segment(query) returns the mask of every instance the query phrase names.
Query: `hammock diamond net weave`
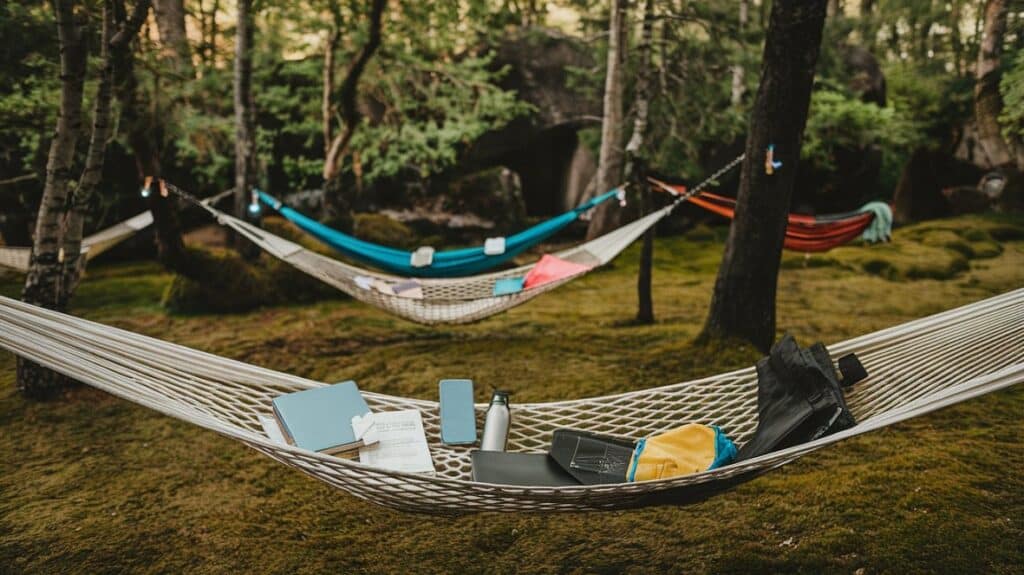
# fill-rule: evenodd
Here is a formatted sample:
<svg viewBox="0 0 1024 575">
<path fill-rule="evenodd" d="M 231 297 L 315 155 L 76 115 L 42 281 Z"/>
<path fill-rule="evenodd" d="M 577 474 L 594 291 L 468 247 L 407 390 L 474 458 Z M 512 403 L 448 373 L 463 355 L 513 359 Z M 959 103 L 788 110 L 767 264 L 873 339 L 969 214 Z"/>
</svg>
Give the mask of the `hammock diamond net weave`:
<svg viewBox="0 0 1024 575">
<path fill-rule="evenodd" d="M 264 434 L 257 417 L 271 414 L 271 400 L 277 395 L 324 384 L 232 360 L 0 297 L 0 347 L 125 399 L 239 440 L 272 458 L 362 499 L 400 510 L 450 515 L 482 511 L 541 512 L 624 509 L 656 504 L 680 504 L 704 498 L 824 446 L 1024 381 L 1024 288 L 1009 293 L 830 346 L 833 356 L 856 351 L 871 376 L 846 393 L 849 405 L 860 424 L 848 430 L 811 442 L 703 473 L 662 480 L 611 485 L 556 487 L 503 486 L 470 482 L 470 448 L 440 445 L 438 403 L 364 392 L 372 410 L 420 409 L 437 472 L 436 477 L 396 472 L 275 443 Z M 564 427 L 636 438 L 692 422 L 718 424 L 741 444 L 752 436 L 757 423 L 757 388 L 755 371 L 750 368 L 684 383 L 602 397 L 555 402 L 512 405 L 509 451 L 546 452 L 553 430 Z M 476 405 L 478 420 L 482 423 L 486 405 Z"/>
</svg>

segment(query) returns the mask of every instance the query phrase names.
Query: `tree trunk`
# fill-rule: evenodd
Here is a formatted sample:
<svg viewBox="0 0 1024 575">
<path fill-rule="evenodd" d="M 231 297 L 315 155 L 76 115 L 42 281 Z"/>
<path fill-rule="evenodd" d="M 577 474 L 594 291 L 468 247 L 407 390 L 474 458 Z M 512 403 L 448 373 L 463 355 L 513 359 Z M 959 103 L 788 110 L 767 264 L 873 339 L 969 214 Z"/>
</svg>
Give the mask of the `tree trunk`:
<svg viewBox="0 0 1024 575">
<path fill-rule="evenodd" d="M 322 87 L 322 95 L 321 110 L 324 153 L 325 160 L 329 155 L 333 138 L 333 113 L 332 96 L 334 88 L 335 62 L 336 51 L 340 40 L 340 28 L 336 26 L 330 31 L 325 45 Z"/>
<path fill-rule="evenodd" d="M 778 271 L 787 219 L 807 115 L 826 11 L 826 0 L 775 0 L 772 5 L 763 58 L 760 84 L 752 112 L 736 208 L 736 216 L 731 226 L 704 331 L 704 337 L 743 338 L 767 352 L 775 336 L 775 300 Z M 774 159 L 783 163 L 770 174 L 764 159 L 769 146 L 774 146 Z"/>
<path fill-rule="evenodd" d="M 742 60 L 742 56 L 746 51 L 745 40 L 744 42 L 749 15 L 749 0 L 740 0 L 738 14 L 738 32 L 737 36 L 740 44 L 737 56 L 738 60 L 733 66 L 732 71 L 732 75 L 731 94 L 730 101 L 733 106 L 738 106 L 742 101 L 743 96 L 745 92 L 745 69 Z"/>
<path fill-rule="evenodd" d="M 62 311 L 60 282 L 62 274 L 61 239 L 62 223 L 66 212 L 69 183 L 77 137 L 81 128 L 81 117 L 86 60 L 86 51 L 83 40 L 85 27 L 75 22 L 74 0 L 58 0 L 54 2 L 60 49 L 61 95 L 55 135 L 50 146 L 43 193 L 37 217 L 31 259 L 22 298 L 27 303 Z M 61 390 L 64 380 L 62 376 L 19 357 L 17 367 L 18 388 L 29 397 L 39 398 L 51 397 Z"/>
<path fill-rule="evenodd" d="M 601 194 L 614 188 L 622 183 L 623 161 L 622 135 L 623 131 L 623 97 L 624 85 L 623 81 L 628 33 L 628 0 L 612 0 L 609 22 L 609 36 L 603 109 L 602 132 L 598 170 L 596 178 L 596 193 Z M 606 202 L 594 210 L 587 234 L 587 239 L 593 239 L 619 226 L 621 212 L 617 206 Z"/>
<path fill-rule="evenodd" d="M 342 182 L 342 160 L 348 152 L 349 143 L 362 117 L 357 106 L 358 86 L 363 72 L 382 42 L 382 22 L 387 0 L 373 0 L 369 16 L 368 31 L 368 39 L 351 63 L 338 91 L 337 98 L 344 128 L 341 133 L 333 136 L 328 145 L 325 140 L 326 151 L 323 175 L 325 181 L 324 188 L 324 206 L 327 219 L 330 225 L 349 232 L 353 226 L 352 210 L 353 200 L 352 193 Z M 329 112 L 333 110 L 329 102 L 325 102 L 324 112 Z M 341 19 L 335 15 L 335 23 Z M 329 129 L 325 128 L 325 137 Z"/>
<path fill-rule="evenodd" d="M 235 50 L 234 79 L 235 145 L 235 213 L 238 218 L 252 220 L 256 218 L 249 215 L 249 208 L 251 204 L 256 172 L 255 117 L 252 87 L 252 47 L 254 36 L 254 18 L 252 0 L 238 0 Z M 253 244 L 239 234 L 232 234 L 232 242 L 238 252 L 247 258 L 254 259 L 259 256 L 259 249 Z"/>
<path fill-rule="evenodd" d="M 638 49 L 640 67 L 636 84 L 636 112 L 632 133 L 625 151 L 626 163 L 625 172 L 627 181 L 634 185 L 640 198 L 641 214 L 646 214 L 651 207 L 649 186 L 646 180 L 645 162 L 642 155 L 648 121 L 651 80 L 651 57 L 654 16 L 654 0 L 645 0 L 644 17 Z M 644 233 L 637 280 L 638 308 L 636 319 L 637 323 L 649 324 L 654 322 L 653 300 L 651 290 L 654 231 L 652 227 Z"/>
<path fill-rule="evenodd" d="M 985 9 L 984 26 L 980 45 L 974 92 L 975 118 L 978 130 L 978 138 L 982 167 L 989 168 L 1005 166 L 1013 162 L 1013 157 L 1008 145 L 1002 136 L 998 119 L 1002 109 L 1002 101 L 999 89 L 1000 79 L 1000 63 L 1006 27 L 1008 9 L 1006 0 L 988 0 Z"/>
<path fill-rule="evenodd" d="M 62 286 L 62 307 L 66 307 L 78 284 L 85 261 L 81 250 L 84 222 L 100 184 L 107 144 L 112 134 L 112 106 L 114 73 L 113 50 L 127 50 L 130 40 L 138 32 L 138 26 L 131 30 L 130 23 L 140 24 L 143 18 L 135 14 L 130 22 L 115 22 L 115 11 L 113 0 L 105 0 L 103 6 L 103 19 L 100 50 L 101 68 L 94 106 L 91 138 L 82 175 L 71 202 L 63 239 L 64 260 Z M 148 12 L 149 0 L 141 0 L 138 5 L 144 12 Z M 117 43 L 112 42 L 121 25 Z"/>
<path fill-rule="evenodd" d="M 330 180 L 335 177 L 340 169 L 341 160 L 348 151 L 348 145 L 361 118 L 357 105 L 358 85 L 365 68 L 379 47 L 382 41 L 382 23 L 386 0 L 373 0 L 370 14 L 368 39 L 352 62 L 339 90 L 338 98 L 345 130 L 333 139 L 328 149 L 324 167 L 324 180 Z"/>
<path fill-rule="evenodd" d="M 186 30 L 184 0 L 153 0 L 154 14 L 164 55 L 173 65 L 177 73 L 189 78 L 195 76 L 191 59 L 191 51 Z"/>
</svg>

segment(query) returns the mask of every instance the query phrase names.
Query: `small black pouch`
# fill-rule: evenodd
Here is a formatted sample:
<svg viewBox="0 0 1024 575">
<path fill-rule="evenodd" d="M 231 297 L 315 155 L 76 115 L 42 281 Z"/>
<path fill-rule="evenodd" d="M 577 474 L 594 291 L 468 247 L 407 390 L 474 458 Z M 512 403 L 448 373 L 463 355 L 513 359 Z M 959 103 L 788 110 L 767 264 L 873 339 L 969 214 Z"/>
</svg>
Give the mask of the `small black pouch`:
<svg viewBox="0 0 1024 575">
<path fill-rule="evenodd" d="M 758 377 L 758 425 L 754 437 L 740 449 L 737 459 L 739 461 L 807 442 L 853 426 L 856 422 L 845 401 L 840 382 L 827 349 L 819 343 L 802 350 L 791 335 L 787 335 L 772 347 L 769 356 L 759 361 L 756 366 Z"/>
<path fill-rule="evenodd" d="M 584 484 L 624 483 L 636 442 L 615 437 L 567 429 L 558 429 L 554 433 L 549 454 L 565 471 Z"/>
</svg>

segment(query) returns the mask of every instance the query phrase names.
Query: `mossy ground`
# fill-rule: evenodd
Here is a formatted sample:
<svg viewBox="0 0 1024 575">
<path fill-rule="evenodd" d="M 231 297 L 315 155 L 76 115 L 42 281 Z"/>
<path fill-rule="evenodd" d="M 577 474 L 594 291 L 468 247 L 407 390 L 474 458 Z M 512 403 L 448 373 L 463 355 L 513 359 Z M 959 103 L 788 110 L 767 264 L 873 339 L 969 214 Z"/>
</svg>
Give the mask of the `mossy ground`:
<svg viewBox="0 0 1024 575">
<path fill-rule="evenodd" d="M 14 392 L 13 356 L 0 352 L 0 572 L 333 572 L 519 572 L 544 573 L 699 572 L 1019 572 L 1024 562 L 1024 387 L 1007 390 L 822 450 L 716 498 L 694 506 L 599 514 L 541 515 L 481 515 L 452 519 L 407 515 L 372 506 L 275 463 L 231 441 L 88 388 L 77 388 L 60 401 L 34 404 Z M 655 326 L 630 326 L 635 307 L 635 246 L 612 266 L 513 311 L 472 326 L 425 329 L 349 300 L 271 307 L 236 315 L 168 315 L 158 304 L 171 278 L 153 264 L 94 265 L 74 301 L 75 314 L 257 364 L 325 381 L 355 378 L 363 389 L 434 399 L 438 378 L 475 378 L 480 401 L 491 385 L 513 389 L 515 401 L 537 401 L 607 393 L 689 379 L 750 364 L 758 355 L 752 348 L 692 345 L 706 312 L 721 246 L 713 236 L 660 239 L 655 251 Z M 787 255 L 779 285 L 779 326 L 805 343 L 837 341 L 1019 287 L 1024 279 L 1024 220 L 973 217 L 932 223 L 899 231 L 893 246 L 843 248 L 822 256 Z M 861 262 L 883 260 L 894 273 L 868 273 Z M 18 284 L 0 279 L 0 293 L 17 294 Z M 908 273 L 918 265 L 943 273 Z"/>
</svg>

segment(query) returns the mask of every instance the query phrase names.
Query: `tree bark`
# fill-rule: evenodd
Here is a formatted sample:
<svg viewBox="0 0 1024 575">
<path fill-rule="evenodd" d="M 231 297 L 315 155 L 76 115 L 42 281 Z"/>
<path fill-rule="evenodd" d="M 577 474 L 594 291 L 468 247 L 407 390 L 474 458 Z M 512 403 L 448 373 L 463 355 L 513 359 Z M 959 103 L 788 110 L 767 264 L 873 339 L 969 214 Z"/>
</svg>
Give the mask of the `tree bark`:
<svg viewBox="0 0 1024 575">
<path fill-rule="evenodd" d="M 92 131 L 84 169 L 71 202 L 63 237 L 64 258 L 61 307 L 66 307 L 77 287 L 85 260 L 82 256 L 81 250 L 84 222 L 100 184 L 107 145 L 112 135 L 112 108 L 114 73 L 114 51 L 124 52 L 119 56 L 130 58 L 129 46 L 131 39 L 135 37 L 149 9 L 149 0 L 140 0 L 130 19 L 115 21 L 115 8 L 113 0 L 105 0 L 103 6 L 103 18 L 100 53 L 101 65 L 100 76 L 94 104 Z"/>
<path fill-rule="evenodd" d="M 740 0 L 738 12 L 738 32 L 737 36 L 740 43 L 738 54 L 738 61 L 733 64 L 732 73 L 731 95 L 730 101 L 733 106 L 737 106 L 741 103 L 746 90 L 745 85 L 745 69 L 742 60 L 741 54 L 745 53 L 745 44 L 744 40 L 749 17 L 749 0 Z"/>
<path fill-rule="evenodd" d="M 1008 8 L 1006 0 L 988 0 L 985 9 L 984 25 L 979 52 L 974 93 L 975 118 L 978 130 L 978 139 L 982 167 L 989 168 L 1006 166 L 1013 162 L 1013 156 L 1007 143 L 1002 136 L 998 119 L 1003 106 L 999 88 L 1001 74 L 1000 63 L 1006 29 Z"/>
<path fill-rule="evenodd" d="M 336 26 L 329 33 L 325 44 L 322 89 L 322 97 L 321 108 L 324 155 L 325 159 L 330 155 L 333 138 L 333 113 L 332 96 L 334 88 L 335 62 L 337 47 L 340 40 L 340 27 Z"/>
<path fill-rule="evenodd" d="M 651 86 L 651 57 L 654 14 L 654 0 L 645 0 L 644 9 L 644 18 L 638 48 L 640 69 L 637 77 L 635 103 L 636 112 L 631 136 L 625 150 L 625 168 L 626 180 L 632 184 L 639 193 L 642 214 L 646 214 L 651 208 L 650 190 L 646 178 L 645 162 L 642 154 L 648 121 Z M 643 236 L 637 283 L 638 307 L 636 323 L 649 324 L 655 321 L 651 291 L 654 229 L 646 230 Z"/>
<path fill-rule="evenodd" d="M 44 188 L 36 223 L 31 260 L 22 296 L 24 302 L 62 311 L 60 282 L 62 275 L 61 239 L 62 224 L 66 211 L 70 177 L 77 138 L 80 130 L 84 80 L 86 68 L 86 50 L 84 44 L 84 26 L 76 22 L 74 0 L 54 0 L 60 50 L 61 93 L 55 134 L 50 146 Z M 46 398 L 57 394 L 63 386 L 64 378 L 58 374 L 19 357 L 17 365 L 18 388 L 29 397 Z"/>
<path fill-rule="evenodd" d="M 760 84 L 752 112 L 736 208 L 736 216 L 731 226 L 703 335 L 707 337 L 738 338 L 750 341 L 763 351 L 767 351 L 775 337 L 775 301 L 778 271 L 787 219 L 807 115 L 826 11 L 826 0 L 775 0 L 772 5 L 762 64 Z M 771 176 L 762 160 L 766 158 L 766 149 L 774 145 L 774 159 L 783 163 Z"/>
<path fill-rule="evenodd" d="M 324 166 L 324 180 L 330 180 L 336 176 L 340 168 L 340 161 L 347 151 L 349 142 L 362 118 L 357 106 L 358 84 L 367 65 L 379 47 L 382 41 L 382 23 L 386 0 L 373 0 L 369 22 L 369 36 L 350 66 L 339 90 L 338 97 L 342 118 L 344 122 L 344 131 L 335 137 L 329 146 Z"/>
<path fill-rule="evenodd" d="M 252 202 L 253 189 L 256 184 L 256 152 L 255 115 L 252 88 L 252 47 L 254 36 L 253 0 L 238 0 L 234 72 L 235 149 L 235 198 L 234 207 L 237 218 L 252 220 L 256 218 L 249 215 L 249 207 Z M 243 256 L 252 259 L 258 257 L 260 252 L 258 248 L 239 234 L 232 234 L 232 243 Z"/>
<path fill-rule="evenodd" d="M 628 0 L 612 0 L 609 22 L 609 36 L 603 109 L 602 134 L 598 170 L 596 178 L 596 192 L 599 194 L 607 192 L 620 184 L 623 173 L 624 156 L 622 147 L 624 72 L 628 33 L 627 20 Z M 606 203 L 594 209 L 587 233 L 588 240 L 599 236 L 619 226 L 621 212 L 617 206 Z"/>
<path fill-rule="evenodd" d="M 184 0 L 153 0 L 154 14 L 164 55 L 173 65 L 177 73 L 189 78 L 194 76 L 193 64 L 191 58 L 191 50 L 186 32 Z"/>
</svg>

